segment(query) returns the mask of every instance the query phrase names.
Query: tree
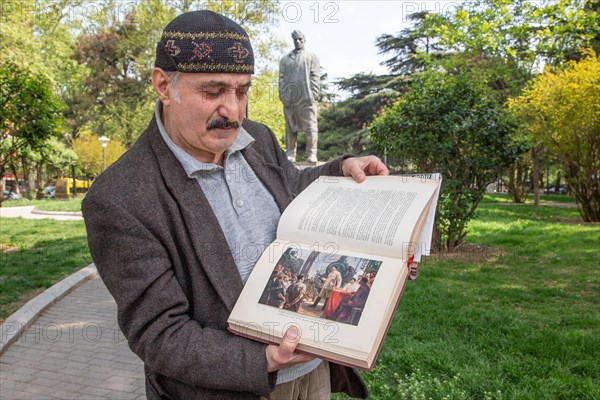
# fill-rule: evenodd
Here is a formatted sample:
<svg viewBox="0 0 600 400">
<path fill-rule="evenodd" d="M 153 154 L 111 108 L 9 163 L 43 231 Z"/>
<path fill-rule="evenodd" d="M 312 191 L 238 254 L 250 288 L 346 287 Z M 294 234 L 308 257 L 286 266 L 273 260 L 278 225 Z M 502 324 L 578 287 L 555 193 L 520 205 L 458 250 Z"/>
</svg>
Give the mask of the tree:
<svg viewBox="0 0 600 400">
<path fill-rule="evenodd" d="M 600 20 L 599 16 L 600 12 L 600 0 L 596 0 L 594 1 L 587 1 L 585 5 L 585 11 L 591 15 L 592 17 L 596 19 L 596 24 L 595 28 L 592 33 L 593 38 L 591 39 L 590 46 L 597 54 L 600 53 Z"/>
<path fill-rule="evenodd" d="M 587 57 L 579 62 L 571 61 L 564 70 L 547 68 L 522 95 L 510 102 L 510 108 L 520 119 L 535 139 L 549 148 L 561 160 L 566 181 L 579 203 L 581 215 L 585 221 L 600 222 L 600 60 L 593 51 L 589 51 Z"/>
<path fill-rule="evenodd" d="M 451 251 L 463 241 L 466 227 L 482 197 L 487 186 L 497 178 L 501 170 L 513 162 L 525 148 L 513 137 L 516 125 L 504 108 L 498 102 L 494 93 L 485 83 L 476 81 L 469 75 L 451 75 L 440 73 L 430 73 L 415 82 L 408 93 L 375 119 L 370 128 L 372 143 L 381 151 L 385 150 L 398 159 L 406 172 L 436 171 L 441 173 L 444 179 L 438 211 L 437 227 L 441 248 Z"/>
<path fill-rule="evenodd" d="M 406 91 L 409 85 L 409 79 L 403 76 L 395 75 L 379 75 L 359 73 L 350 77 L 337 80 L 335 84 L 339 92 L 350 94 L 344 100 L 331 103 L 325 102 L 321 104 L 321 110 L 319 117 L 320 140 L 319 145 L 321 157 L 325 159 L 332 158 L 347 153 L 360 154 L 371 152 L 369 144 L 369 135 L 367 127 L 380 112 L 387 106 L 391 106 L 401 93 Z"/>
<path fill-rule="evenodd" d="M 397 35 L 385 34 L 378 37 L 377 44 L 381 53 L 392 56 L 383 63 L 392 74 L 378 77 L 360 74 L 338 82 L 338 86 L 352 93 L 349 98 L 339 103 L 322 108 L 319 124 L 324 140 L 320 142 L 321 154 L 338 153 L 344 151 L 339 144 L 353 143 L 349 150 L 355 152 L 364 151 L 368 142 L 368 133 L 365 128 L 381 107 L 393 102 L 420 72 L 440 70 L 458 74 L 471 74 L 474 79 L 484 81 L 499 93 L 498 100 L 501 104 L 510 96 L 517 95 L 533 76 L 538 66 L 545 62 L 558 62 L 590 39 L 591 35 L 581 35 L 581 28 L 593 32 L 597 24 L 590 15 L 583 13 L 581 3 L 575 0 L 562 0 L 553 8 L 550 4 L 534 3 L 527 0 L 508 1 L 504 0 L 477 0 L 457 5 L 455 12 L 444 15 L 422 12 L 411 14 L 412 26 L 401 31 Z M 560 41 L 553 37 L 554 32 L 562 35 Z"/>
<path fill-rule="evenodd" d="M 266 69 L 252 79 L 252 87 L 249 94 L 248 117 L 253 120 L 264 124 L 271 128 L 281 144 L 285 143 L 285 123 L 283 111 L 283 105 L 279 99 L 278 94 L 278 72 L 273 70 Z"/>
<path fill-rule="evenodd" d="M 2 2 L 2 22 L 0 32 L 0 53 L 3 60 L 18 64 L 26 60 L 30 71 L 43 74 L 53 80 L 54 72 L 59 70 L 63 62 L 69 59 L 71 39 L 68 31 L 60 21 L 68 17 L 63 10 L 68 7 L 70 2 L 63 0 L 54 1 L 42 0 L 22 0 L 24 1 Z M 76 25 L 76 20 L 70 22 Z"/>
<path fill-rule="evenodd" d="M 438 58 L 442 56 L 443 49 L 437 44 L 437 40 L 431 37 L 431 23 L 434 19 L 428 18 L 429 12 L 424 11 L 411 14 L 407 17 L 415 24 L 409 28 L 403 29 L 400 33 L 395 36 L 390 34 L 383 34 L 377 38 L 376 44 L 380 49 L 380 54 L 393 54 L 392 58 L 381 62 L 393 73 L 403 75 L 410 75 L 414 73 L 424 71 L 429 65 L 429 59 L 432 57 Z"/>
<path fill-rule="evenodd" d="M 255 58 L 259 71 L 264 68 L 268 69 L 268 63 L 278 60 L 281 52 L 285 46 L 285 42 L 279 41 L 271 31 L 272 26 L 276 24 L 278 16 L 281 15 L 280 2 L 277 0 L 205 0 L 200 2 L 200 5 L 208 9 L 222 14 L 234 20 L 244 27 L 250 37 L 253 47 L 254 52 L 261 56 Z M 189 4 L 194 2 L 186 0 Z M 188 10 L 182 7 L 182 11 Z"/>
<path fill-rule="evenodd" d="M 459 4 L 454 12 L 446 14 L 427 14 L 410 30 L 398 36 L 397 40 L 408 37 L 427 38 L 427 43 L 434 43 L 437 56 L 429 58 L 432 68 L 441 68 L 447 71 L 468 71 L 488 81 L 493 88 L 502 93 L 501 101 L 518 94 L 532 77 L 546 64 L 559 65 L 576 56 L 582 46 L 588 46 L 599 31 L 597 12 L 585 12 L 591 1 L 571 0 L 560 0 L 549 2 L 533 2 L 526 0 L 476 0 Z M 398 59 L 397 66 L 408 61 L 414 54 L 405 54 Z M 425 45 L 421 39 L 415 53 L 424 53 Z M 399 57 L 403 55 L 401 49 L 395 49 Z"/>
<path fill-rule="evenodd" d="M 89 131 L 82 131 L 78 137 L 72 141 L 72 146 L 74 151 L 77 155 L 77 171 L 79 175 L 98 175 L 102 172 L 103 162 L 103 150 L 99 140 L 99 136 Z M 107 145 L 106 150 L 106 163 L 107 167 L 116 161 L 126 150 L 125 146 L 121 142 L 116 139 L 112 139 Z"/>
<path fill-rule="evenodd" d="M 44 146 L 38 150 L 34 150 L 28 147 L 20 149 L 18 153 L 19 165 L 24 181 L 27 185 L 27 189 L 28 193 L 24 194 L 29 198 L 33 198 L 36 193 L 39 198 L 43 197 L 42 190 L 49 178 L 56 175 L 60 176 L 67 172 L 69 167 L 76 161 L 77 156 L 68 144 L 62 138 L 56 137 L 51 137 L 45 141 Z"/>
<path fill-rule="evenodd" d="M 139 36 L 140 31 L 134 17 L 129 15 L 125 20 L 109 27 L 100 27 L 92 33 L 79 35 L 76 57 L 77 61 L 87 66 L 90 71 L 84 82 L 89 98 L 94 99 L 94 107 L 97 112 L 96 122 L 93 126 L 97 131 L 111 137 L 120 138 L 128 148 L 145 126 L 148 113 L 141 112 L 151 108 L 151 99 L 148 84 L 150 72 L 144 65 L 136 62 L 145 49 L 143 41 L 136 40 Z M 145 115 L 141 121 L 139 115 Z"/>
<path fill-rule="evenodd" d="M 156 0 L 143 0 L 130 8 L 121 19 L 110 16 L 110 10 L 115 4 L 110 1 L 103 5 L 101 16 L 96 23 L 86 27 L 78 37 L 75 59 L 89 70 L 83 81 L 86 92 L 84 96 L 73 93 L 73 109 L 91 109 L 93 117 L 89 118 L 89 129 L 121 141 L 129 148 L 148 124 L 148 116 L 152 111 L 156 97 L 150 84 L 150 76 L 154 63 L 156 44 L 159 40 L 165 25 L 178 13 L 199 9 L 210 9 L 228 16 L 243 25 L 251 37 L 256 52 L 268 58 L 276 54 L 277 43 L 270 33 L 270 28 L 275 20 L 278 3 L 266 1 L 203 1 L 163 2 Z M 76 122 L 77 113 L 68 120 Z"/>
<path fill-rule="evenodd" d="M 500 95 L 500 101 L 504 103 L 508 98 L 517 96 L 544 65 L 561 65 L 566 61 L 580 58 L 580 48 L 590 45 L 600 31 L 598 15 L 590 6 L 593 2 L 586 0 L 560 0 L 549 2 L 531 2 L 527 0 L 506 1 L 502 0 L 476 0 L 458 6 L 454 13 L 446 15 L 428 15 L 423 26 L 428 35 L 443 51 L 443 56 L 432 60 L 432 65 L 445 70 L 467 72 L 488 82 Z M 515 202 L 524 201 L 527 192 L 522 189 L 533 190 L 535 205 L 539 202 L 541 166 L 550 162 L 547 151 L 533 142 L 530 153 L 508 169 L 509 192 Z M 519 180 L 527 178 L 531 178 L 529 182 Z"/>
<path fill-rule="evenodd" d="M 579 60 L 586 55 L 581 50 L 588 47 L 598 46 L 600 37 L 600 19 L 598 13 L 600 9 L 600 3 L 596 0 L 561 0 L 547 3 L 542 18 L 544 26 L 536 32 L 539 40 L 538 51 L 545 59 L 547 65 L 560 66 L 569 61 Z"/>
<path fill-rule="evenodd" d="M 503 181 L 507 188 L 508 193 L 512 199 L 514 203 L 525 203 L 529 194 L 531 189 L 530 172 L 532 168 L 532 157 L 528 154 L 524 154 L 512 164 L 508 168 L 504 175 Z"/>
<path fill-rule="evenodd" d="M 0 177 L 9 169 L 16 176 L 18 162 L 24 151 L 28 150 L 44 152 L 44 147 L 47 139 L 59 135 L 62 122 L 62 113 L 64 105 L 52 92 L 50 82 L 44 75 L 34 74 L 9 62 L 0 65 Z"/>
</svg>

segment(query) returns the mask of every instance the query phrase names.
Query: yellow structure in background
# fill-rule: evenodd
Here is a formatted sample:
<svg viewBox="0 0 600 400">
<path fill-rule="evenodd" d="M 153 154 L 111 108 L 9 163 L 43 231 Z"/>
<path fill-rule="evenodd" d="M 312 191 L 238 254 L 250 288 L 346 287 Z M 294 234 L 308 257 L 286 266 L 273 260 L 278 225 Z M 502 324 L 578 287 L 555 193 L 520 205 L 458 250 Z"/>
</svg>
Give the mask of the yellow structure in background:
<svg viewBox="0 0 600 400">
<path fill-rule="evenodd" d="M 73 197 L 73 178 L 63 178 L 65 177 L 56 179 L 55 188 L 55 198 L 61 199 Z M 75 179 L 75 185 L 78 194 L 85 193 L 90 187 L 92 182 L 87 180 Z"/>
</svg>

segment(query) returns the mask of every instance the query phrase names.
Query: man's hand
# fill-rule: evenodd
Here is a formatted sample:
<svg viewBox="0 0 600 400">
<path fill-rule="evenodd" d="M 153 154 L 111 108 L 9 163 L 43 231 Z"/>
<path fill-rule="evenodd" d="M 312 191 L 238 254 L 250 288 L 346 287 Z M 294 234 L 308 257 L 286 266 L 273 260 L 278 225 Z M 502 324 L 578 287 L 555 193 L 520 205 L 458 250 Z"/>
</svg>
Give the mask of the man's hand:
<svg viewBox="0 0 600 400">
<path fill-rule="evenodd" d="M 367 175 L 389 175 L 389 169 L 375 156 L 366 156 L 362 157 L 353 157 L 343 160 L 342 165 L 342 171 L 344 176 L 351 176 L 356 182 L 361 183 L 365 180 Z"/>
<path fill-rule="evenodd" d="M 300 339 L 300 335 L 297 327 L 293 326 L 288 329 L 284 335 L 283 340 L 278 346 L 274 345 L 268 345 L 266 349 L 267 367 L 267 371 L 271 372 L 297 364 L 313 360 L 316 357 L 303 354 L 295 353 L 295 350 Z"/>
</svg>

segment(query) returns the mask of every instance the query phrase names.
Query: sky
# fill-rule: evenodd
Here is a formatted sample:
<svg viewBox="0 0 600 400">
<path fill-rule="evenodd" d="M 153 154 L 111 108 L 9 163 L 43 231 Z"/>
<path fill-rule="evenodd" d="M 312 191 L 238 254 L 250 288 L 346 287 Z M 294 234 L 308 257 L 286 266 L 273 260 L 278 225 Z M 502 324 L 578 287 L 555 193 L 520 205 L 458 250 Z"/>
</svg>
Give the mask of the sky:
<svg viewBox="0 0 600 400">
<path fill-rule="evenodd" d="M 409 1 L 387 0 L 379 1 L 357 0 L 315 1 L 285 1 L 281 1 L 281 13 L 279 17 L 279 24 L 275 31 L 278 38 L 285 41 L 288 45 L 286 52 L 291 51 L 293 47 L 291 32 L 297 29 L 306 35 L 306 49 L 316 54 L 320 60 L 322 71 L 327 73 L 329 80 L 350 76 L 361 72 L 365 73 L 384 74 L 388 70 L 379 63 L 392 56 L 379 55 L 375 42 L 377 37 L 385 33 L 396 34 L 410 25 L 406 19 L 409 14 L 419 11 L 445 12 L 455 6 L 459 2 L 441 1 Z"/>
</svg>

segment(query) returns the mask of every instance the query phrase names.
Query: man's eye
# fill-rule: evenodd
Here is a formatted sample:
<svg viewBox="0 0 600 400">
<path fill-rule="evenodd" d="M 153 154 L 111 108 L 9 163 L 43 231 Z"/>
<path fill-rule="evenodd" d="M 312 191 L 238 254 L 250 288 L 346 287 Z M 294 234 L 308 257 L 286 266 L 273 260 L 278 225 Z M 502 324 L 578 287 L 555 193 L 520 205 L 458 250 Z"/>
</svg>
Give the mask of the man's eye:
<svg viewBox="0 0 600 400">
<path fill-rule="evenodd" d="M 204 93 L 205 95 L 213 97 L 219 96 L 224 92 L 221 90 L 205 90 Z"/>
</svg>

